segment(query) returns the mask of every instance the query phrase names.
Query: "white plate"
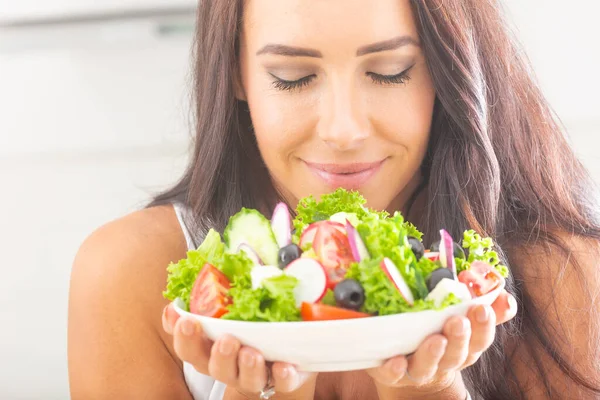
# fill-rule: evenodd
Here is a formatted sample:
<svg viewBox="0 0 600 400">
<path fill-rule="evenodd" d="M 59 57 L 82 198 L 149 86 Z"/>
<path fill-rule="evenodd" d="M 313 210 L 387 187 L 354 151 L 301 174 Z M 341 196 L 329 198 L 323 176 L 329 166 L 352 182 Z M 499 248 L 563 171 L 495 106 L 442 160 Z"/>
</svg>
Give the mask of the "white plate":
<svg viewBox="0 0 600 400">
<path fill-rule="evenodd" d="M 346 320 L 302 322 L 250 322 L 226 320 L 200 316 L 184 311 L 182 300 L 175 300 L 175 309 L 182 316 L 190 316 L 201 322 L 205 333 L 213 341 L 226 334 L 234 336 L 244 345 L 252 347 L 261 352 L 267 361 L 282 361 L 296 365 L 299 370 L 318 372 L 359 370 L 380 366 L 388 359 L 395 356 L 413 353 L 424 339 L 433 334 L 441 332 L 446 321 L 452 316 L 460 315 L 465 316 L 474 305 L 491 305 L 503 290 L 505 283 L 503 279 L 501 285 L 493 291 L 485 295 L 439 311 L 428 311 Z"/>
</svg>

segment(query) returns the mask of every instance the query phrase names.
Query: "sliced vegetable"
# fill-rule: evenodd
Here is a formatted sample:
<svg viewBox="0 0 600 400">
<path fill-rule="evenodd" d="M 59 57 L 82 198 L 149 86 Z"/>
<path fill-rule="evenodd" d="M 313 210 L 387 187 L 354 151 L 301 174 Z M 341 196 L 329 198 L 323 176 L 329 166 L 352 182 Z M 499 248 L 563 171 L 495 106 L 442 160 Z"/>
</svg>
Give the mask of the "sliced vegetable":
<svg viewBox="0 0 600 400">
<path fill-rule="evenodd" d="M 271 221 L 271 227 L 278 245 L 280 249 L 281 248 L 291 244 L 292 240 L 291 225 L 291 218 L 290 213 L 288 207 L 285 203 L 281 202 L 277 204 L 274 210 Z"/>
<path fill-rule="evenodd" d="M 284 273 L 278 267 L 272 266 L 254 266 L 250 272 L 251 279 L 252 285 L 252 289 L 256 289 L 262 286 L 263 280 L 282 275 Z"/>
<path fill-rule="evenodd" d="M 340 223 L 333 221 L 325 220 L 327 221 L 320 221 L 310 224 L 303 232 L 300 238 L 299 246 L 303 249 L 312 244 L 318 230 L 320 226 L 326 225 L 338 229 L 341 233 L 346 234 L 345 227 Z"/>
<path fill-rule="evenodd" d="M 350 246 L 354 259 L 358 262 L 366 258 L 369 258 L 369 254 L 367 249 L 359 234 L 355 228 L 350 222 L 351 221 L 346 220 L 346 230 Z"/>
<path fill-rule="evenodd" d="M 272 231 L 270 222 L 257 210 L 242 208 L 242 210 L 235 215 L 231 217 L 223 235 L 228 251 L 234 252 L 242 243 L 247 243 L 259 256 L 262 261 L 268 265 L 276 265 L 279 247 Z"/>
<path fill-rule="evenodd" d="M 441 237 L 440 246 L 440 261 L 442 266 L 452 271 L 454 277 L 456 277 L 456 264 L 454 258 L 454 251 L 453 253 L 454 242 L 451 236 L 446 230 L 442 229 L 440 232 Z"/>
<path fill-rule="evenodd" d="M 301 316 L 303 321 L 320 321 L 337 320 L 361 318 L 369 317 L 372 315 L 364 313 L 317 303 L 305 303 L 307 302 L 301 304 Z"/>
<path fill-rule="evenodd" d="M 204 316 L 218 318 L 227 313 L 227 306 L 231 303 L 231 299 L 228 295 L 230 284 L 227 278 L 223 273 L 213 266 L 205 263 L 193 286 L 190 298 L 190 312 L 196 314 Z"/>
<path fill-rule="evenodd" d="M 350 264 L 356 261 L 352 254 L 348 237 L 338 229 L 337 224 L 329 221 L 324 221 L 326 222 L 320 225 L 313 243 L 313 248 L 319 260 L 325 269 L 328 275 L 329 287 L 333 289 L 337 283 L 343 280 L 348 268 Z"/>
<path fill-rule="evenodd" d="M 384 258 L 381 263 L 381 267 L 386 274 L 399 291 L 402 296 L 406 302 L 410 305 L 414 305 L 414 297 L 409 287 L 404 279 L 393 262 L 389 258 Z"/>
<path fill-rule="evenodd" d="M 312 303 L 320 301 L 324 296 L 327 290 L 328 284 L 327 279 L 327 275 L 322 265 L 316 260 L 309 258 L 299 258 L 291 263 L 284 269 L 284 273 L 288 276 L 294 277 L 299 281 L 294 290 L 294 295 L 296 303 L 299 307 L 303 302 Z"/>
<path fill-rule="evenodd" d="M 252 261 L 254 265 L 263 265 L 263 263 L 259 256 L 252 248 L 248 243 L 242 242 L 244 243 L 240 243 L 237 249 L 237 252 L 244 252 Z"/>
<path fill-rule="evenodd" d="M 338 212 L 330 217 L 329 220 L 332 221 L 340 223 L 345 225 L 348 220 L 352 225 L 356 227 L 359 223 L 360 222 L 356 214 L 357 213 Z"/>
<path fill-rule="evenodd" d="M 424 257 L 434 262 L 439 261 L 440 261 L 440 254 L 439 252 L 427 251 L 424 253 Z"/>
</svg>

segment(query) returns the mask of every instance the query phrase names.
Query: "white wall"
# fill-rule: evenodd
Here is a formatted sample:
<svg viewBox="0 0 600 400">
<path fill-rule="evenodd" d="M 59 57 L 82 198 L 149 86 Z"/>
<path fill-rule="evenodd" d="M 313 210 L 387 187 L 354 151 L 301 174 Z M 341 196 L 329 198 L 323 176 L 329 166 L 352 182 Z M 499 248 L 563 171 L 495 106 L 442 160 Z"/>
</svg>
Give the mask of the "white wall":
<svg viewBox="0 0 600 400">
<path fill-rule="evenodd" d="M 66 360 L 66 327 L 68 284 L 71 263 L 78 245 L 94 228 L 143 204 L 151 192 L 175 178 L 185 165 L 187 128 L 187 83 L 189 36 L 185 34 L 164 37 L 157 35 L 157 25 L 176 24 L 180 19 L 160 18 L 129 23 L 116 22 L 101 26 L 77 26 L 47 31 L 0 31 L 0 258 L 3 288 L 0 292 L 0 399 L 68 399 Z M 600 90 L 597 72 L 600 68 L 596 43 L 600 32 L 590 0 L 573 0 L 568 3 L 556 0 L 507 0 L 547 96 L 570 129 L 575 146 L 600 179 L 600 162 L 595 154 L 600 146 L 600 119 L 596 95 Z M 35 1 L 0 0 L 0 17 L 8 5 L 31 3 Z M 63 0 L 71 5 L 79 2 Z"/>
</svg>

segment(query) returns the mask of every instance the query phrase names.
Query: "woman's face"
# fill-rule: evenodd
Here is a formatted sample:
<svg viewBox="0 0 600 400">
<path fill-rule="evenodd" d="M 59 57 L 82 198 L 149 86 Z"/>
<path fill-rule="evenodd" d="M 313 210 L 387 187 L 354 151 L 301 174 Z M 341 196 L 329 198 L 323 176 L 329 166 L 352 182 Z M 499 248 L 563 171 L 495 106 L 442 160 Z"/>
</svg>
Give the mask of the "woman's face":
<svg viewBox="0 0 600 400">
<path fill-rule="evenodd" d="M 358 190 L 366 197 L 369 207 L 392 210 L 401 209 L 419 181 L 419 168 L 427 148 L 435 96 L 430 75 L 418 39 L 414 18 L 408 0 L 246 0 L 241 38 L 240 63 L 241 86 L 238 90 L 238 97 L 247 100 L 261 154 L 278 188 L 293 205 L 300 198 L 311 194 L 317 197 L 338 187 Z"/>
</svg>

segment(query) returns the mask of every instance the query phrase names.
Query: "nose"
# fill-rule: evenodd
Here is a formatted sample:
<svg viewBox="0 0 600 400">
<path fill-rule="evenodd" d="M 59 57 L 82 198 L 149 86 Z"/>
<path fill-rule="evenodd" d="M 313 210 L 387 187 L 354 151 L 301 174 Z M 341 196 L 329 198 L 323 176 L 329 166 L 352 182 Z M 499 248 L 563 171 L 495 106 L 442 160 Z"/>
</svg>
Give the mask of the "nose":
<svg viewBox="0 0 600 400">
<path fill-rule="evenodd" d="M 369 124 L 368 113 L 362 102 L 360 94 L 357 88 L 346 82 L 339 82 L 332 84 L 328 92 L 324 97 L 321 104 L 321 116 L 320 121 L 317 127 L 317 132 L 319 136 L 332 150 L 345 151 L 358 149 L 369 135 Z"/>
</svg>

